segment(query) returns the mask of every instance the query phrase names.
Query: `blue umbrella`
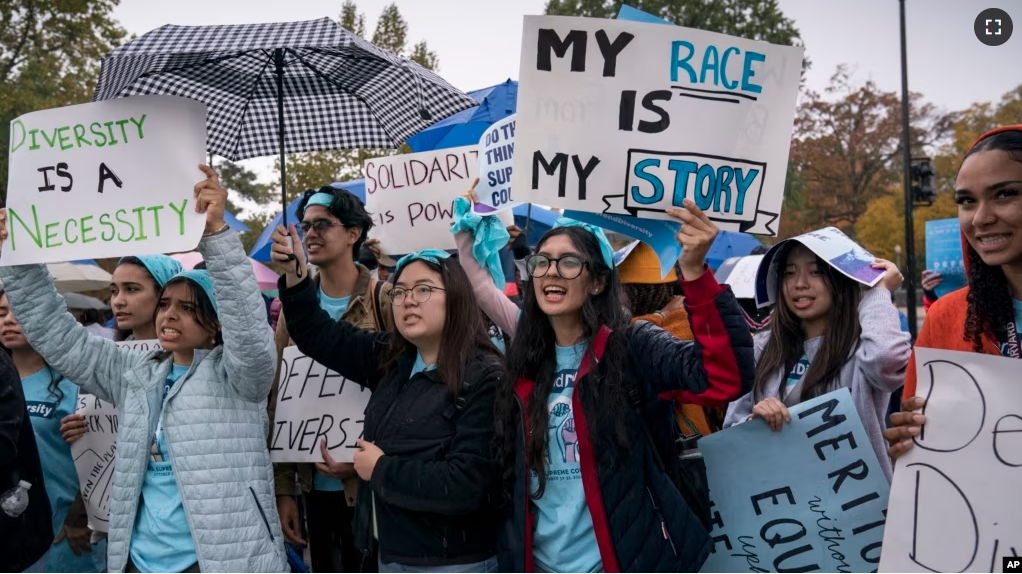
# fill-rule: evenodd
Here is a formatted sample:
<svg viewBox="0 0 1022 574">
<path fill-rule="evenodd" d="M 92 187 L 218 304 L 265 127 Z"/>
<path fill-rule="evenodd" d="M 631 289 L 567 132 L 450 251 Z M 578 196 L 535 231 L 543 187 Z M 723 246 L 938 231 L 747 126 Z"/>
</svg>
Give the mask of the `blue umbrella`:
<svg viewBox="0 0 1022 574">
<path fill-rule="evenodd" d="M 706 261 L 710 268 L 716 270 L 729 258 L 749 255 L 754 248 L 763 244 L 758 239 L 751 235 L 744 233 L 723 231 L 722 229 L 711 247 L 706 257 Z"/>
<path fill-rule="evenodd" d="M 78 260 L 70 261 L 70 263 L 85 265 L 89 265 L 98 266 L 98 264 L 95 260 L 91 259 L 85 259 L 81 260 Z"/>
<path fill-rule="evenodd" d="M 530 204 L 522 204 L 512 209 L 513 213 L 515 224 L 524 231 L 528 227 L 528 235 L 527 239 L 530 246 L 535 246 L 543 235 L 553 227 L 556 222 L 561 216 L 557 213 L 551 210 L 536 205 L 532 205 L 531 212 L 531 225 L 527 222 L 530 218 L 529 210 Z"/>
<path fill-rule="evenodd" d="M 477 101 L 479 105 L 457 113 L 438 122 L 408 139 L 407 142 L 414 152 L 420 152 L 476 144 L 490 125 L 516 112 L 517 102 L 518 82 L 509 79 L 504 83 L 471 92 L 466 95 Z"/>
<path fill-rule="evenodd" d="M 248 227 L 233 214 L 225 210 L 224 215 L 225 224 L 226 223 L 229 225 L 231 229 L 236 231 L 242 233 L 250 231 Z"/>
<path fill-rule="evenodd" d="M 279 213 L 266 227 L 254 245 L 249 255 L 252 259 L 262 262 L 267 262 L 271 261 L 270 253 L 271 243 L 270 237 L 275 229 L 282 223 L 282 217 Z M 344 182 L 336 182 L 331 184 L 332 187 L 349 191 L 365 203 L 365 184 L 363 179 Z M 291 222 L 297 221 L 296 213 L 297 207 L 302 198 L 300 195 L 287 206 L 287 220 Z"/>
</svg>

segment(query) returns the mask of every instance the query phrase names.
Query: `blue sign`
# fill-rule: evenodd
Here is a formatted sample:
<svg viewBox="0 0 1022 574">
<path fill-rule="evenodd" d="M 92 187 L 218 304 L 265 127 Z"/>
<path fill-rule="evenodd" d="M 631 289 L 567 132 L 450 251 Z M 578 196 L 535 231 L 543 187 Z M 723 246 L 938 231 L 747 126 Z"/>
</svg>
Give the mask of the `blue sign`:
<svg viewBox="0 0 1022 574">
<path fill-rule="evenodd" d="M 943 282 L 935 288 L 935 292 L 940 297 L 966 286 L 967 282 L 964 264 L 959 223 L 957 218 L 941 220 L 926 221 L 926 265 L 928 270 L 938 273 L 942 276 Z"/>
<path fill-rule="evenodd" d="M 658 256 L 661 267 L 661 277 L 666 277 L 675 263 L 680 257 L 682 248 L 675 238 L 680 231 L 681 223 L 673 221 L 646 219 L 624 216 L 606 215 L 580 211 L 566 210 L 563 215 L 565 217 L 600 227 L 606 230 L 624 235 L 642 241 L 651 247 Z"/>
<path fill-rule="evenodd" d="M 713 510 L 712 551 L 701 572 L 875 572 L 879 563 L 890 488 L 852 401 L 849 390 L 844 388 L 789 408 L 791 419 L 780 432 L 772 432 L 763 420 L 752 420 L 700 439 L 699 448 L 705 460 Z"/>
</svg>

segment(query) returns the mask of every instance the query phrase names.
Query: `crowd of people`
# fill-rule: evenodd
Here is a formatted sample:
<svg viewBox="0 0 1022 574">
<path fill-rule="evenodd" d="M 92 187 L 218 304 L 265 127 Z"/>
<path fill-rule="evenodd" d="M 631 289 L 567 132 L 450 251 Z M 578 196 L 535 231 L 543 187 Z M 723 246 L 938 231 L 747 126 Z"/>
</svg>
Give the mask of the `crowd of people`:
<svg viewBox="0 0 1022 574">
<path fill-rule="evenodd" d="M 0 450 L 1 554 L 15 572 L 284 572 L 299 568 L 293 551 L 307 547 L 313 572 L 698 572 L 710 551 L 708 491 L 686 452 L 698 450 L 698 438 L 743 423 L 781 430 L 791 419 L 789 408 L 837 389 L 847 388 L 887 480 L 926 422 L 916 390 L 913 344 L 892 298 L 904 277 L 889 260 L 872 262 L 884 277 L 867 289 L 797 242 L 776 257 L 778 301 L 767 317 L 718 284 L 704 259 L 719 229 L 691 200 L 667 212 L 681 224 L 681 258 L 665 278 L 652 249 L 640 243 L 618 266 L 602 229 L 563 218 L 530 249 L 517 230 L 471 213 L 472 189 L 458 200 L 455 254 L 429 247 L 376 270 L 377 243 L 368 239 L 374 219 L 352 193 L 328 186 L 305 193 L 294 224 L 273 233 L 272 259 L 286 270 L 279 280 L 279 302 L 265 302 L 238 237 L 223 220 L 227 196 L 212 169 L 201 165 L 204 178 L 195 187 L 196 209 L 207 217 L 199 250 L 206 268 L 186 270 L 165 254 L 120 259 L 110 286 L 117 340 L 159 340 L 160 349 L 141 351 L 125 348 L 70 313 L 44 265 L 0 267 L 0 343 Z M 936 299 L 932 291 L 940 276 L 925 275 L 928 311 L 916 346 L 1022 358 L 1018 337 L 1022 316 L 1022 126 L 1007 126 L 981 136 L 962 163 L 955 186 L 969 286 Z M 290 346 L 371 392 L 353 464 L 336 461 L 322 441 L 320 463 L 272 463 L 268 450 L 283 352 Z M 89 431 L 74 409 L 79 393 L 89 393 L 118 407 L 119 420 L 107 533 L 90 531 L 70 447 Z M 521 261 L 520 296 L 513 301 L 491 271 L 494 248 L 509 245 Z M 905 402 L 889 413 L 892 394 L 901 391 Z M 6 213 L 0 212 L 0 239 L 7 240 Z"/>
</svg>

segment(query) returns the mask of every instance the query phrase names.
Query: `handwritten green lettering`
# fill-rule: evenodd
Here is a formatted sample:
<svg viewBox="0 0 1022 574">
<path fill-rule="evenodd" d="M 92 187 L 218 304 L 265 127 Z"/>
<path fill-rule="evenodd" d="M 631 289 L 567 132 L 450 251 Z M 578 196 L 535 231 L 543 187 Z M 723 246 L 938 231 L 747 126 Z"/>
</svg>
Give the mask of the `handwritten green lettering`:
<svg viewBox="0 0 1022 574">
<path fill-rule="evenodd" d="M 83 147 L 83 144 L 92 147 L 92 142 L 85 138 L 86 134 L 85 126 L 81 124 L 77 124 L 73 127 L 75 138 L 76 143 L 79 148 Z"/>
<path fill-rule="evenodd" d="M 31 206 L 35 232 L 33 234 L 31 229 L 12 208 L 8 208 L 12 223 L 16 220 L 23 227 L 37 247 L 42 248 L 41 234 L 38 217 L 35 206 Z M 10 232 L 11 246 L 12 250 L 16 250 L 16 235 L 14 232 L 17 226 L 11 225 Z"/>
<path fill-rule="evenodd" d="M 135 118 L 131 118 L 131 122 L 135 125 L 138 131 L 139 140 L 144 139 L 143 129 L 143 125 L 146 118 L 146 114 L 143 114 L 140 119 L 136 122 Z"/>
<path fill-rule="evenodd" d="M 102 124 L 107 127 L 107 129 L 109 136 L 109 145 L 112 146 L 116 145 L 118 142 L 115 137 L 113 131 L 112 127 L 114 123 L 113 121 L 109 121 Z"/>
<path fill-rule="evenodd" d="M 158 237 L 161 235 L 160 230 L 160 226 L 159 211 L 165 207 L 162 205 L 158 205 L 147 208 L 149 211 L 153 212 L 155 229 L 155 236 Z"/>
<path fill-rule="evenodd" d="M 67 125 L 59 128 L 58 127 L 55 131 L 59 140 L 61 150 L 65 150 L 70 149 L 74 146 L 71 141 L 70 134 L 69 136 L 70 129 Z"/>
<path fill-rule="evenodd" d="M 52 234 L 50 229 L 59 226 L 59 222 L 47 223 L 44 227 L 45 231 L 45 242 L 47 248 L 58 247 L 64 243 L 51 243 L 51 238 L 57 238 L 57 233 L 55 230 Z"/>
<path fill-rule="evenodd" d="M 80 231 L 82 243 L 85 244 L 91 242 L 96 241 L 96 237 L 87 238 L 87 234 L 95 228 L 86 225 L 87 220 L 93 219 L 94 215 L 89 215 L 81 218 L 80 221 Z"/>
<path fill-rule="evenodd" d="M 95 146 L 102 148 L 107 144 L 107 140 L 106 136 L 102 131 L 102 126 L 98 122 L 94 122 L 90 124 L 90 132 L 98 138 L 102 138 L 102 140 L 94 139 Z"/>
<path fill-rule="evenodd" d="M 67 219 L 64 224 L 64 232 L 65 242 L 72 245 L 78 242 L 80 236 L 75 236 L 74 241 L 69 234 L 68 230 L 68 226 L 73 223 L 77 226 L 79 222 L 75 219 Z"/>
<path fill-rule="evenodd" d="M 131 236 L 124 238 L 118 232 L 117 239 L 122 242 L 127 242 L 132 240 L 135 236 L 135 231 L 134 227 L 131 222 L 125 220 L 121 218 L 121 213 L 126 214 L 128 210 L 122 209 L 118 209 L 115 213 L 115 219 L 120 223 L 127 225 L 131 230 Z"/>
<path fill-rule="evenodd" d="M 116 230 L 115 226 L 110 222 L 110 213 L 104 213 L 100 215 L 99 220 L 100 224 L 109 228 L 110 235 L 108 237 L 105 231 L 99 236 L 103 241 L 108 242 L 113 240 L 115 236 Z"/>
<path fill-rule="evenodd" d="M 135 240 L 138 241 L 143 241 L 148 239 L 144 232 L 143 212 L 147 209 L 144 207 L 137 207 L 131 210 L 131 211 L 137 214 L 138 218 L 138 227 L 139 231 L 138 235 Z"/>
<path fill-rule="evenodd" d="M 184 211 L 187 205 L 188 201 L 186 198 L 181 205 L 180 209 L 175 205 L 173 201 L 169 202 L 171 209 L 177 213 L 179 221 L 179 235 L 185 235 L 184 215 Z"/>
<path fill-rule="evenodd" d="M 46 141 L 49 147 L 52 148 L 55 146 L 57 139 L 57 131 L 56 127 L 53 131 L 53 139 L 52 139 L 46 135 L 48 134 L 44 131 L 41 132 L 45 141 Z"/>
<path fill-rule="evenodd" d="M 32 142 L 29 148 L 30 151 L 40 149 L 41 146 L 37 143 L 36 136 L 39 131 L 38 129 L 34 129 L 29 131 L 31 138 Z"/>
</svg>

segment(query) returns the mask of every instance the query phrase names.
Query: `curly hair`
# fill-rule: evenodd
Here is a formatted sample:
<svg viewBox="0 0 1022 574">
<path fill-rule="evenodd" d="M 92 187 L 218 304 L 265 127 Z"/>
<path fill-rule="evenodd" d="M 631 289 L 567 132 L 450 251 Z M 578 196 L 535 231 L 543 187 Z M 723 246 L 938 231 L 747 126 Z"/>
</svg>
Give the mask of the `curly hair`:
<svg viewBox="0 0 1022 574">
<path fill-rule="evenodd" d="M 681 294 L 681 288 L 679 282 L 673 281 L 668 283 L 652 284 L 627 283 L 622 285 L 624 292 L 627 297 L 633 316 L 641 316 L 651 314 L 663 308 L 676 296 Z"/>
<path fill-rule="evenodd" d="M 967 297 L 967 311 L 964 336 L 966 341 L 972 342 L 974 352 L 982 352 L 984 334 L 990 333 L 999 339 L 1006 330 L 1007 326 L 1015 320 L 1011 291 L 1006 277 L 1001 267 L 987 265 L 972 246 L 968 244 L 967 255 L 969 266 L 968 275 L 969 289 Z M 1022 131 L 1006 131 L 988 137 L 980 141 L 966 154 L 965 159 L 983 151 L 1005 151 L 1013 161 L 1022 163 Z"/>
</svg>

